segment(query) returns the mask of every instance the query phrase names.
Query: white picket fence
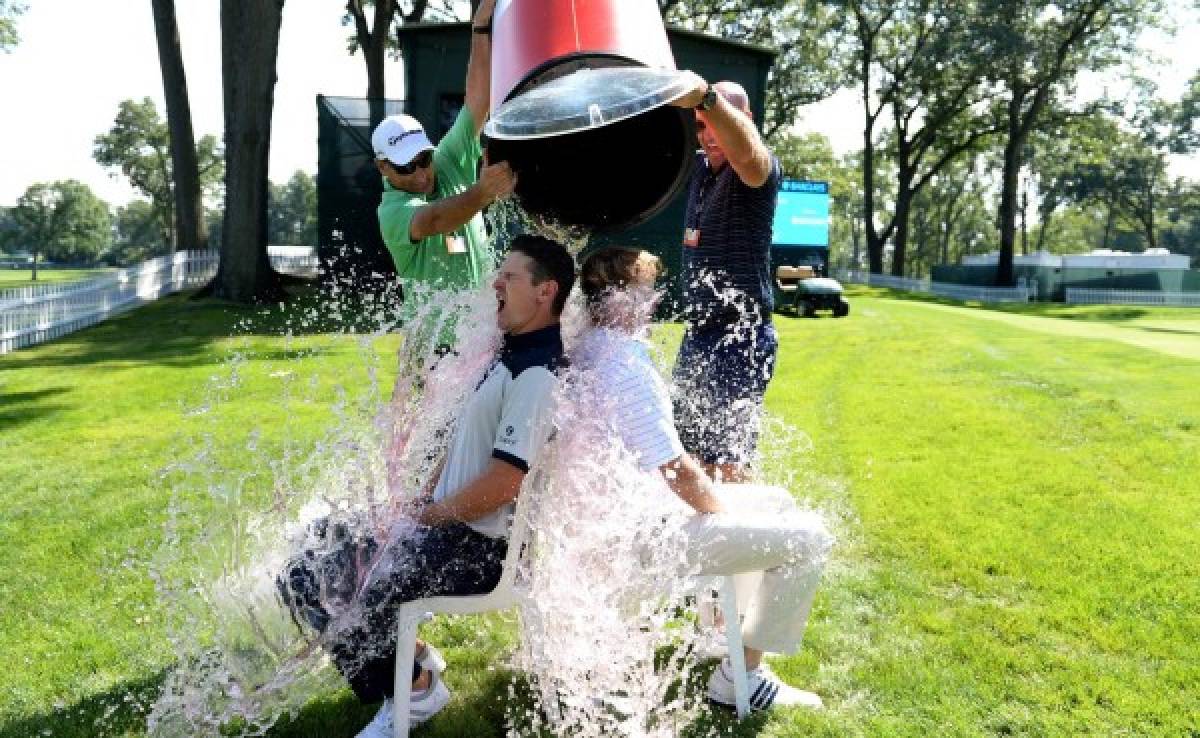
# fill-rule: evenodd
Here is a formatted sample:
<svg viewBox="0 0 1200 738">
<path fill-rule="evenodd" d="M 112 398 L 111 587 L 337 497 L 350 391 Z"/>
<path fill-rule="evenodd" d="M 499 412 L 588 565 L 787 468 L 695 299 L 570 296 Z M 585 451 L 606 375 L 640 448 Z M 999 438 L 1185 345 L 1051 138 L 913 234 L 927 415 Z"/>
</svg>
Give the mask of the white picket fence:
<svg viewBox="0 0 1200 738">
<path fill-rule="evenodd" d="M 151 259 L 136 267 L 120 269 L 97 278 L 75 282 L 0 290 L 0 354 L 54 339 L 99 322 L 109 317 L 175 292 L 204 284 L 216 274 L 219 254 L 215 251 L 186 251 Z M 316 256 L 270 255 L 271 263 L 277 270 L 294 273 L 315 271 L 317 264 Z"/>
<path fill-rule="evenodd" d="M 876 274 L 860 270 L 840 270 L 834 275 L 841 281 L 913 292 L 927 293 L 951 299 L 992 303 L 1013 302 L 1028 302 L 1037 298 L 1037 283 L 1019 280 L 1017 287 L 1008 288 L 986 287 L 937 282 L 929 280 Z"/>
<path fill-rule="evenodd" d="M 1200 292 L 1168 292 L 1133 290 L 1078 288 L 1066 287 L 1065 301 L 1069 304 L 1141 305 L 1152 305 L 1182 307 L 1200 307 Z"/>
</svg>

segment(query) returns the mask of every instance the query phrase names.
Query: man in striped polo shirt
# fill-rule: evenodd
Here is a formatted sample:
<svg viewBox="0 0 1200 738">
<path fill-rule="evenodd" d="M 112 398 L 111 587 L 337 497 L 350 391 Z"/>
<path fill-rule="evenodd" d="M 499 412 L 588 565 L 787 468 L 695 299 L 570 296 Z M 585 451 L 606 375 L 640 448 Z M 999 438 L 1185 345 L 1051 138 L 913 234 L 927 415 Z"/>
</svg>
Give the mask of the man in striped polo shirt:
<svg viewBox="0 0 1200 738">
<path fill-rule="evenodd" d="M 779 161 L 766 147 L 753 122 L 748 97 L 740 85 L 727 81 L 710 84 L 695 75 L 692 91 L 675 102 L 676 106 L 696 109 L 697 136 L 702 148 L 689 189 L 682 254 L 686 330 L 676 364 L 676 422 L 685 447 L 703 463 L 707 472 L 717 480 L 744 481 L 757 445 L 757 427 L 763 397 L 774 370 L 778 341 L 771 319 L 773 297 L 770 273 L 771 228 L 782 171 Z"/>
<path fill-rule="evenodd" d="M 602 415 L 643 472 L 658 472 L 667 486 L 696 513 L 684 524 L 687 558 L 700 574 L 711 575 L 760 574 L 738 582 L 745 601 L 742 631 L 751 709 L 758 711 L 778 706 L 822 707 L 822 699 L 814 693 L 792 687 L 773 674 L 763 659 L 765 652 L 791 654 L 799 649 L 815 596 L 818 581 L 834 541 L 818 513 L 800 510 L 783 489 L 745 485 L 734 501 L 706 475 L 697 462 L 685 452 L 676 433 L 669 396 L 642 339 L 657 302 L 654 281 L 660 271 L 657 259 L 645 251 L 610 247 L 592 254 L 583 264 L 579 278 L 591 324 L 572 352 L 578 386 L 591 388 L 612 401 L 589 409 Z M 709 677 L 708 699 L 728 707 L 735 704 L 732 665 L 725 657 Z"/>
</svg>

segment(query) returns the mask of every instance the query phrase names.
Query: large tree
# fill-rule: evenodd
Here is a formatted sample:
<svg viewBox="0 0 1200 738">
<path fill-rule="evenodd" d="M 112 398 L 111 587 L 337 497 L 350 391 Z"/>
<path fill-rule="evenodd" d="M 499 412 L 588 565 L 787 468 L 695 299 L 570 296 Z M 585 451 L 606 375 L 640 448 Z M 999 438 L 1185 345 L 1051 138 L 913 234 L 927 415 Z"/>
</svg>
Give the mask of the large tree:
<svg viewBox="0 0 1200 738">
<path fill-rule="evenodd" d="M 1104 213 L 1104 228 L 1099 247 L 1110 248 L 1117 226 L 1123 222 L 1129 224 L 1139 232 L 1148 248 L 1158 247 L 1158 222 L 1162 216 L 1162 201 L 1170 184 L 1167 177 L 1167 150 L 1165 141 L 1160 140 L 1151 128 L 1129 126 L 1128 121 L 1108 116 L 1097 116 L 1077 126 L 1077 132 L 1071 139 L 1072 144 L 1066 178 L 1067 193 L 1076 204 L 1101 208 Z"/>
<path fill-rule="evenodd" d="M 1164 202 L 1165 225 L 1163 230 L 1162 245 L 1174 253 L 1183 253 L 1192 256 L 1192 269 L 1200 267 L 1200 182 L 1178 178 L 1170 187 Z"/>
<path fill-rule="evenodd" d="M 829 4 L 847 15 L 852 46 L 847 72 L 858 84 L 863 113 L 863 181 L 865 230 L 871 272 L 882 272 L 886 242 L 892 241 L 892 274 L 904 275 L 912 204 L 919 193 L 947 166 L 977 147 L 994 126 L 982 113 L 988 90 L 982 79 L 990 62 L 972 40 L 972 4 L 950 0 L 907 0 L 899 2 L 876 0 L 835 0 Z M 883 155 L 892 160 L 890 193 L 876 174 L 876 157 Z M 879 208 L 878 199 L 890 199 L 891 207 Z M 878 212 L 885 212 L 881 224 L 875 220 Z"/>
<path fill-rule="evenodd" d="M 1013 262 L 1020 178 L 1032 132 L 1046 122 L 1046 111 L 1073 95 L 1079 72 L 1108 69 L 1133 55 L 1139 31 L 1158 22 L 1162 7 L 1161 0 L 1066 0 L 1031 2 L 1024 0 L 978 0 L 979 47 L 994 60 L 990 78 L 999 88 L 998 107 L 1003 149 L 999 218 L 1000 246 L 996 283 L 1006 287 L 1014 282 Z"/>
<path fill-rule="evenodd" d="M 394 55 L 398 52 L 397 37 L 394 29 L 401 23 L 415 23 L 427 19 L 449 20 L 457 18 L 455 0 L 412 0 L 406 3 L 395 0 L 347 0 L 342 24 L 353 26 L 354 32 L 347 44 L 351 54 L 362 51 L 368 79 L 366 98 L 383 99 L 386 91 L 385 62 L 389 50 Z M 477 0 L 473 0 L 472 7 L 477 4 Z"/>
<path fill-rule="evenodd" d="M 317 193 L 314 179 L 304 171 L 297 170 L 285 185 L 270 184 L 269 212 L 269 241 L 273 244 L 316 246 Z"/>
<path fill-rule="evenodd" d="M 218 272 L 208 291 L 216 297 L 245 303 L 280 300 L 283 296 L 280 276 L 271 267 L 267 252 L 268 165 L 279 37 L 284 0 L 222 0 L 220 9 L 224 106 L 226 167 L 225 205 Z"/>
<path fill-rule="evenodd" d="M 0 0 L 0 52 L 8 52 L 19 43 L 19 37 L 16 27 L 16 18 L 26 10 L 26 6 L 9 0 Z"/>
<path fill-rule="evenodd" d="M 983 154 L 959 157 L 930 179 L 929 183 L 914 198 L 912 205 L 912 231 L 915 248 L 909 258 L 908 274 L 923 276 L 929 274 L 935 265 L 952 263 L 963 255 L 978 250 L 983 235 L 989 231 L 994 212 L 989 196 L 990 183 L 983 169 Z"/>
<path fill-rule="evenodd" d="M 39 255 L 51 259 L 76 262 L 93 261 L 108 244 L 111 237 L 111 218 L 108 207 L 84 184 L 76 180 L 66 180 L 50 183 L 38 183 L 30 186 L 18 200 L 11 214 L 17 226 L 16 240 L 33 254 L 33 281 L 37 280 L 37 267 Z"/>
<path fill-rule="evenodd" d="M 179 215 L 174 173 L 175 169 L 172 140 L 168 125 L 163 122 L 152 100 L 145 97 L 142 101 L 126 100 L 121 103 L 111 130 L 95 138 L 94 157 L 102 165 L 119 169 L 136 189 L 151 201 L 158 221 L 162 241 L 174 248 L 204 248 L 203 243 L 177 241 Z M 210 135 L 202 138 L 192 153 L 192 164 L 197 166 L 197 183 L 202 193 L 215 194 L 223 174 L 223 158 L 216 138 Z"/>
<path fill-rule="evenodd" d="M 166 104 L 172 165 L 175 220 L 175 247 L 180 250 L 197 250 L 205 247 L 207 238 L 201 177 L 194 136 L 186 77 L 176 16 L 174 0 L 151 0 Z"/>
</svg>

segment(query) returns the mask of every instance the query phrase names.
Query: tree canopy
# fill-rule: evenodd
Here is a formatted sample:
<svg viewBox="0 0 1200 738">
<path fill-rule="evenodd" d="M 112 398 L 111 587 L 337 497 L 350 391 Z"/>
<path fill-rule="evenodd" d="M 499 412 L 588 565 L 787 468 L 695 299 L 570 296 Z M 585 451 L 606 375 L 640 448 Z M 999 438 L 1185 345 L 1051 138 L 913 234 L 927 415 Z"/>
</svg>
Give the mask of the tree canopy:
<svg viewBox="0 0 1200 738">
<path fill-rule="evenodd" d="M 315 246 L 317 242 L 317 196 L 315 180 L 304 171 L 298 169 L 284 186 L 271 183 L 268 204 L 268 238 L 270 244 Z"/>
<path fill-rule="evenodd" d="M 84 184 L 76 180 L 66 180 L 50 183 L 37 183 L 30 186 L 18 200 L 11 215 L 17 227 L 15 241 L 33 253 L 36 280 L 36 265 L 39 255 L 48 259 L 75 262 L 90 262 L 95 260 L 111 240 L 111 218 L 108 207 Z"/>
<path fill-rule="evenodd" d="M 844 40 L 835 30 L 842 22 L 837 10 L 818 0 L 698 0 L 691 2 L 676 0 L 658 0 L 660 12 L 666 22 L 688 29 L 774 48 L 779 51 L 768 81 L 763 135 L 770 139 L 788 130 L 795 122 L 799 108 L 830 96 L 844 84 L 842 67 L 839 61 Z"/>
<path fill-rule="evenodd" d="M 173 166 L 169 131 L 151 98 L 145 98 L 140 101 L 126 100 L 121 103 L 112 128 L 95 139 L 94 156 L 99 164 L 119 170 L 141 194 L 148 198 L 155 214 L 161 241 L 174 247 L 176 234 Z M 201 138 L 195 146 L 201 189 L 210 196 L 218 194 L 224 174 L 223 156 L 216 137 L 209 135 Z"/>
<path fill-rule="evenodd" d="M 16 24 L 17 19 L 28 7 L 10 0 L 0 0 L 0 51 L 8 52 L 20 42 Z"/>
</svg>

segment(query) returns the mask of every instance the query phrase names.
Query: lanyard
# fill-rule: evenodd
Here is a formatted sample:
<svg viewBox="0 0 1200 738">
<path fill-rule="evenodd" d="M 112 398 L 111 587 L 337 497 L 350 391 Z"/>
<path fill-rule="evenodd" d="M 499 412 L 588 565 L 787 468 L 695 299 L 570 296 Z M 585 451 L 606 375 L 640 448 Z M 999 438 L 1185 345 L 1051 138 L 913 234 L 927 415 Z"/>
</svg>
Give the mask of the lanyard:
<svg viewBox="0 0 1200 738">
<path fill-rule="evenodd" d="M 706 161 L 705 166 L 705 170 L 701 177 L 699 184 L 697 188 L 697 193 L 691 226 L 695 229 L 699 227 L 705 205 L 705 201 L 709 193 L 711 186 L 715 183 L 718 173 L 714 172 Z"/>
</svg>

